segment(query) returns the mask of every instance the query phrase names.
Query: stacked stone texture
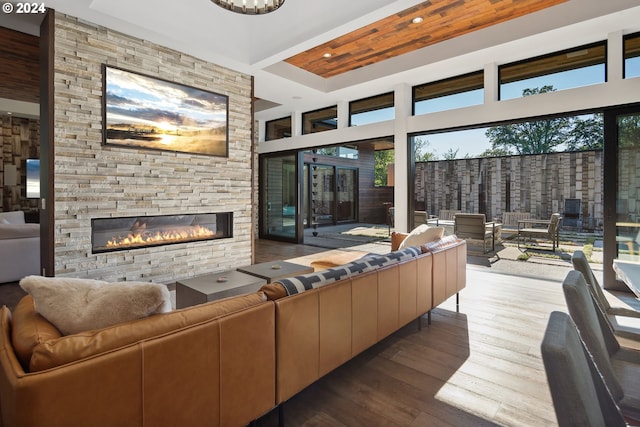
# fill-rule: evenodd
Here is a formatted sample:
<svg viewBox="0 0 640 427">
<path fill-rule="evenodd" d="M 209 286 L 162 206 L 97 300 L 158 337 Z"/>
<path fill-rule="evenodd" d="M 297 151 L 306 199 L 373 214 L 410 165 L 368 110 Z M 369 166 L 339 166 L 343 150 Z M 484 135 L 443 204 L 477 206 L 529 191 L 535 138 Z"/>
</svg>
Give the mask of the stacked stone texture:
<svg viewBox="0 0 640 427">
<path fill-rule="evenodd" d="M 582 228 L 601 228 L 603 216 L 603 151 L 585 151 L 502 157 L 451 160 L 417 163 L 416 168 L 416 202 L 424 205 L 428 214 L 437 215 L 440 210 L 459 210 L 472 213 L 485 213 L 488 219 L 500 218 L 505 211 L 530 212 L 532 218 L 547 219 L 555 212 L 563 213 L 565 199 L 581 199 Z M 635 203 L 635 194 L 629 194 L 630 203 Z M 630 172 L 637 179 L 637 170 Z"/>
<path fill-rule="evenodd" d="M 108 280 L 140 280 L 167 283 L 183 278 L 234 268 L 251 263 L 252 229 L 252 192 L 251 77 L 174 50 L 58 13 L 55 28 L 55 135 L 55 272 L 57 276 L 87 277 Z M 229 158 L 102 145 L 102 64 L 229 96 Z M 92 218 L 205 213 L 233 212 L 233 238 L 177 244 L 93 255 L 91 247 L 91 222 Z"/>
</svg>

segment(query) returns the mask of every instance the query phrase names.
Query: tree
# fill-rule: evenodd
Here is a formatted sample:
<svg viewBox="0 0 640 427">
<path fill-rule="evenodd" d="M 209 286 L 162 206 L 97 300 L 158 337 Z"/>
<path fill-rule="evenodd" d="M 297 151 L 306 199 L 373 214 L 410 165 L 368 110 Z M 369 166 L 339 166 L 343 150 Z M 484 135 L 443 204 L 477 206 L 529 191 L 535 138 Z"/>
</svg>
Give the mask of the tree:
<svg viewBox="0 0 640 427">
<path fill-rule="evenodd" d="M 374 182 L 375 186 L 388 186 L 388 165 L 394 163 L 395 157 L 395 151 L 392 149 L 388 150 L 379 150 L 374 153 Z M 423 162 L 435 160 L 437 159 L 436 153 L 428 150 L 430 146 L 429 141 L 420 137 L 415 137 L 413 141 L 414 153 L 415 162 Z"/>
<path fill-rule="evenodd" d="M 479 157 L 498 157 L 511 155 L 511 153 L 503 148 L 489 148 L 479 154 Z"/>
<path fill-rule="evenodd" d="M 433 151 L 429 151 L 430 143 L 427 139 L 424 139 L 420 137 L 415 137 L 413 141 L 414 141 L 414 156 L 415 162 L 423 162 L 432 161 L 437 159 L 437 154 Z"/>
<path fill-rule="evenodd" d="M 595 114 L 585 119 L 579 118 L 573 118 L 572 121 L 573 128 L 569 132 L 567 143 L 567 150 L 573 151 L 603 149 L 604 145 L 604 130 L 603 114 Z"/>
<path fill-rule="evenodd" d="M 537 154 L 557 151 L 558 146 L 564 146 L 569 150 L 580 150 L 601 149 L 603 145 L 603 122 L 602 115 L 596 114 L 587 118 L 577 117 L 563 117 L 551 119 L 525 122 L 493 127 L 488 129 L 485 134 L 491 142 L 492 148 L 481 155 Z M 523 89 L 523 97 L 555 91 L 554 86 L 546 85 L 540 88 Z"/>
<path fill-rule="evenodd" d="M 388 184 L 387 177 L 388 179 L 388 165 L 394 163 L 394 152 L 393 148 L 388 150 L 381 150 L 375 151 L 374 156 L 374 186 L 387 186 Z"/>
<path fill-rule="evenodd" d="M 640 147 L 640 115 L 627 115 L 619 117 L 618 123 L 619 131 L 619 147 Z"/>
<path fill-rule="evenodd" d="M 454 160 L 457 158 L 459 150 L 459 148 L 458 148 L 454 150 L 454 149 L 450 147 L 443 155 L 443 159 L 446 160 Z"/>
</svg>

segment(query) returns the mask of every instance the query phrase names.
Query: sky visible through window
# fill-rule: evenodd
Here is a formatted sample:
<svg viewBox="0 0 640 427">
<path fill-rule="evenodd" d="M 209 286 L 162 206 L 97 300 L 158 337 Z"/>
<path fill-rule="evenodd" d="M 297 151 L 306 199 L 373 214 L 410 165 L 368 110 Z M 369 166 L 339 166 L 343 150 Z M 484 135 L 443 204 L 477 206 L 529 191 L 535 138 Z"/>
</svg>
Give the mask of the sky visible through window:
<svg viewBox="0 0 640 427">
<path fill-rule="evenodd" d="M 515 99 L 523 96 L 523 90 L 540 88 L 546 85 L 551 85 L 556 90 L 562 90 L 605 82 L 605 68 L 603 64 L 587 67 L 543 76 L 502 85 L 500 89 L 501 95 L 501 100 Z M 427 150 L 434 153 L 440 159 L 451 150 L 457 153 L 456 158 L 477 157 L 492 146 L 485 134 L 487 127 L 467 130 L 446 132 L 424 135 L 419 137 L 428 141 Z M 449 96 L 433 99 L 429 107 L 433 111 L 442 111 L 465 106 L 476 105 L 478 97 L 477 90 L 459 94 L 455 97 Z M 626 65 L 627 75 L 633 70 L 640 75 L 640 59 L 634 66 Z M 483 96 L 482 89 L 479 96 Z"/>
<path fill-rule="evenodd" d="M 552 85 L 555 90 L 562 90 L 596 84 L 605 82 L 605 68 L 602 64 L 542 76 L 502 85 L 500 89 L 502 101 L 522 97 L 523 90 L 539 88 L 545 85 Z M 419 136 L 428 141 L 427 151 L 433 152 L 440 159 L 451 150 L 457 151 L 457 158 L 476 157 L 492 146 L 484 134 L 488 128 L 477 128 L 468 130 L 437 133 Z M 415 115 L 425 114 L 482 104 L 484 100 L 484 90 L 480 89 L 418 102 L 415 106 Z M 362 125 L 394 119 L 394 108 L 385 108 L 352 116 L 352 126 Z M 625 78 L 640 77 L 640 57 L 636 57 L 625 60 Z"/>
</svg>

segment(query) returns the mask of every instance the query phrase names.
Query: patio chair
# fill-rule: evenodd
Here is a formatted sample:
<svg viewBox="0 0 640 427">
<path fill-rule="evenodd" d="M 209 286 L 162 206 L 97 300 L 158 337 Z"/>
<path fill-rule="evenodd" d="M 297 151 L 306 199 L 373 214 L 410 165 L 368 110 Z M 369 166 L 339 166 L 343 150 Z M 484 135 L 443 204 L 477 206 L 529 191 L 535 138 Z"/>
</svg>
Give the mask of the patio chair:
<svg viewBox="0 0 640 427">
<path fill-rule="evenodd" d="M 483 243 L 483 247 L 484 253 L 488 252 L 486 248 L 487 239 L 490 239 L 492 250 L 495 250 L 495 222 L 486 222 L 486 218 L 484 214 L 455 213 L 454 218 L 454 234 L 461 239 L 481 240 Z"/>
<path fill-rule="evenodd" d="M 621 409 L 622 413 L 635 419 L 639 419 L 640 409 L 640 388 L 637 380 L 640 376 L 640 351 L 622 347 L 607 322 L 606 317 L 595 302 L 581 273 L 573 269 L 567 275 L 562 286 L 568 308 L 572 319 L 575 323 L 586 348 L 592 356 L 594 361 L 613 397 Z"/>
<path fill-rule="evenodd" d="M 518 248 L 520 248 L 521 239 L 529 239 L 533 238 L 537 239 L 548 240 L 552 241 L 552 250 L 555 252 L 556 247 L 559 247 L 559 232 L 562 219 L 559 213 L 554 213 L 549 220 L 544 220 L 526 219 L 518 221 Z M 535 228 L 534 225 L 546 225 L 546 228 Z"/>
<path fill-rule="evenodd" d="M 459 210 L 440 210 L 438 214 L 438 219 L 440 220 L 449 221 L 453 221 L 456 214 L 461 213 L 461 211 Z"/>
<path fill-rule="evenodd" d="M 548 383 L 559 427 L 574 426 L 625 426 L 626 422 L 615 400 L 609 391 L 593 361 L 580 338 L 575 324 L 565 312 L 553 311 L 550 316 L 541 346 L 541 353 Z"/>
</svg>

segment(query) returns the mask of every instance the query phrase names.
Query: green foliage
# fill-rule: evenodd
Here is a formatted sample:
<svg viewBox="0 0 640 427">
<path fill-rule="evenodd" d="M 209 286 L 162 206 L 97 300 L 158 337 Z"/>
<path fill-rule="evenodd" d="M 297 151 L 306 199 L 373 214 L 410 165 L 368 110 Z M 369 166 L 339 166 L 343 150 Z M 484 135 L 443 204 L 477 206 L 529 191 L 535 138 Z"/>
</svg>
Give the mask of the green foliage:
<svg viewBox="0 0 640 427">
<path fill-rule="evenodd" d="M 490 148 L 479 154 L 479 157 L 495 157 L 508 156 L 512 154 L 507 150 L 503 148 Z"/>
<path fill-rule="evenodd" d="M 493 127 L 486 130 L 486 135 L 491 142 L 492 148 L 484 152 L 492 156 L 498 155 L 523 154 L 538 154 L 556 151 L 557 147 L 564 145 L 571 151 L 580 150 L 602 149 L 604 140 L 603 131 L 603 118 L 601 114 L 596 114 L 588 118 L 572 117 L 562 117 L 553 119 L 523 122 Z M 546 85 L 542 87 L 523 90 L 523 97 L 555 91 L 553 86 Z"/>
<path fill-rule="evenodd" d="M 388 184 L 387 180 L 388 176 L 388 165 L 394 162 L 394 150 L 393 149 L 389 150 L 381 150 L 375 151 L 374 156 L 374 186 L 387 186 Z"/>
<path fill-rule="evenodd" d="M 453 148 L 449 148 L 443 155 L 443 159 L 446 160 L 454 160 L 457 158 L 459 150 L 459 148 L 454 150 Z"/>
<path fill-rule="evenodd" d="M 622 147 L 640 147 L 640 115 L 628 115 L 618 117 L 619 139 L 619 145 Z"/>
<path fill-rule="evenodd" d="M 437 160 L 436 152 L 430 151 L 430 142 L 426 139 L 419 137 L 415 137 L 413 140 L 414 148 L 415 162 L 424 162 Z"/>
</svg>

